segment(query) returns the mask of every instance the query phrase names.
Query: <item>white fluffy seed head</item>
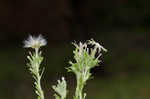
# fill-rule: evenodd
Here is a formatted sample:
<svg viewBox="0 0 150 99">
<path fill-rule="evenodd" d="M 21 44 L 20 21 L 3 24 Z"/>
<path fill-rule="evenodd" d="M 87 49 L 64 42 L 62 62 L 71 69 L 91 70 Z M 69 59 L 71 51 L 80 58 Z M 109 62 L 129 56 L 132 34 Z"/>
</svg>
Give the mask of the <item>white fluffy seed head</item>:
<svg viewBox="0 0 150 99">
<path fill-rule="evenodd" d="M 43 36 L 41 35 L 37 36 L 37 37 L 29 35 L 28 39 L 24 41 L 24 48 L 29 48 L 38 49 L 43 46 L 44 46 L 48 43 L 47 42 Z"/>
</svg>

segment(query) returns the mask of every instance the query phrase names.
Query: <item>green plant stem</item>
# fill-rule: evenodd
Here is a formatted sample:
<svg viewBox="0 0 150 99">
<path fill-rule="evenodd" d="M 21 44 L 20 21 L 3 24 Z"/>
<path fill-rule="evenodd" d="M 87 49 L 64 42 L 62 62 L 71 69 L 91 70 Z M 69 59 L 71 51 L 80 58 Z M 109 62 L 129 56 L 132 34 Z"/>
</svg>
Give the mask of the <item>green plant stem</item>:
<svg viewBox="0 0 150 99">
<path fill-rule="evenodd" d="M 84 84 L 82 76 L 81 77 L 77 77 L 77 85 L 75 95 L 75 99 L 84 99 L 83 92 Z"/>
<path fill-rule="evenodd" d="M 44 99 L 44 93 L 41 87 L 41 79 L 42 78 L 38 77 L 37 86 L 39 89 L 38 90 L 40 95 L 38 96 L 41 97 L 37 99 Z"/>
<path fill-rule="evenodd" d="M 36 78 L 37 76 L 36 84 L 37 82 L 36 86 L 37 90 L 39 93 L 39 95 L 37 99 L 44 99 L 44 93 L 41 87 L 41 77 L 39 73 L 39 68 L 37 68 L 37 72 L 36 70 L 37 73 Z M 35 49 L 36 58 L 38 58 L 39 54 L 38 49 Z M 40 67 L 39 65 L 41 64 L 38 64 L 38 61 L 36 65 L 38 65 L 35 67 Z"/>
</svg>

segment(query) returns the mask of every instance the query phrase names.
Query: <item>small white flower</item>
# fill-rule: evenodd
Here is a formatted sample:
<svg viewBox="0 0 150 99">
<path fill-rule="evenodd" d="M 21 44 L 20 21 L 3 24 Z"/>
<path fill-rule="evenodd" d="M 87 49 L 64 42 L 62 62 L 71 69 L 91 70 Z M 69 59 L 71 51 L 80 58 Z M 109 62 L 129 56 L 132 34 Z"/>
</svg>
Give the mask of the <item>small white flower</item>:
<svg viewBox="0 0 150 99">
<path fill-rule="evenodd" d="M 100 51 L 101 53 L 101 49 L 106 52 L 107 52 L 107 49 L 106 49 L 98 43 L 96 41 L 95 43 L 95 47 L 97 47 L 99 53 Z"/>
<path fill-rule="evenodd" d="M 37 37 L 29 35 L 28 39 L 24 41 L 24 45 L 25 43 L 24 47 L 27 48 L 39 49 L 41 46 L 45 46 L 47 43 L 47 42 L 42 35 L 40 35 Z"/>
<path fill-rule="evenodd" d="M 107 49 L 106 49 L 98 43 L 96 42 L 92 39 L 88 41 L 89 44 L 94 45 L 96 46 L 94 47 L 98 49 L 98 53 L 102 52 L 101 51 L 101 49 L 106 52 L 107 52 Z"/>
</svg>

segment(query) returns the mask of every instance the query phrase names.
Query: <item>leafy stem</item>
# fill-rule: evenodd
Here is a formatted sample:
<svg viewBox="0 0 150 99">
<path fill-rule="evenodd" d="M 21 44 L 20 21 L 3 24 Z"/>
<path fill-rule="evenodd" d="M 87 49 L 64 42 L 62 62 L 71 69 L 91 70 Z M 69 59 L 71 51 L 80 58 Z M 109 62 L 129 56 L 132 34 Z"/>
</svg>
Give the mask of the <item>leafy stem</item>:
<svg viewBox="0 0 150 99">
<path fill-rule="evenodd" d="M 27 64 L 32 75 L 35 81 L 34 83 L 35 85 L 35 89 L 36 87 L 35 91 L 38 96 L 37 99 L 44 99 L 44 93 L 41 87 L 41 78 L 44 71 L 44 68 L 41 73 L 40 71 L 40 65 L 43 60 L 43 57 L 42 57 L 40 52 L 38 52 L 38 49 L 35 49 L 35 51 L 32 55 L 31 52 L 29 57 L 28 55 L 28 58 L 30 62 L 30 63 Z"/>
<path fill-rule="evenodd" d="M 90 40 L 86 43 L 81 43 L 80 41 L 79 45 L 78 45 L 74 43 L 72 44 L 75 46 L 75 50 L 73 51 L 74 55 L 75 62 L 71 62 L 71 61 L 69 62 L 71 66 L 68 68 L 67 68 L 69 72 L 73 72 L 74 73 L 76 77 L 77 83 L 74 99 L 85 99 L 86 97 L 86 93 L 83 93 L 83 89 L 88 79 L 89 80 L 91 76 L 90 70 L 96 66 L 98 66 L 99 62 L 100 62 L 99 58 L 101 55 L 101 49 L 105 51 L 108 51 L 98 43 L 96 42 L 92 39 Z M 88 46 L 92 46 L 93 47 L 88 47 Z"/>
</svg>

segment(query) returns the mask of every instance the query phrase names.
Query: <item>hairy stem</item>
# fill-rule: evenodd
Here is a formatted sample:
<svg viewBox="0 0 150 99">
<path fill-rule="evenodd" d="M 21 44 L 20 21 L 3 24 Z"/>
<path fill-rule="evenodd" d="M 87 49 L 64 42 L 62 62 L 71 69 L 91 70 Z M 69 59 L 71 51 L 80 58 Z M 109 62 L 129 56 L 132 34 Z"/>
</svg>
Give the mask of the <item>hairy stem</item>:
<svg viewBox="0 0 150 99">
<path fill-rule="evenodd" d="M 39 97 L 41 98 L 38 99 L 44 99 L 44 93 L 41 87 L 41 80 L 40 82 L 41 78 L 39 77 L 38 77 L 37 86 L 39 89 L 38 88 L 39 93 Z"/>
<path fill-rule="evenodd" d="M 41 77 L 39 72 L 39 68 L 37 68 L 37 72 L 36 70 L 37 73 L 36 78 L 37 76 L 36 84 L 37 82 L 36 87 L 39 94 L 38 98 L 36 99 L 44 99 L 44 93 L 41 87 Z M 38 49 L 35 49 L 36 59 L 38 58 L 39 54 Z M 40 65 L 38 62 L 38 60 L 36 64 L 37 66 L 35 67 L 40 67 L 39 65 Z"/>
<path fill-rule="evenodd" d="M 75 95 L 75 99 L 84 99 L 83 92 L 84 84 L 82 76 L 81 77 L 77 77 L 77 85 Z"/>
</svg>

